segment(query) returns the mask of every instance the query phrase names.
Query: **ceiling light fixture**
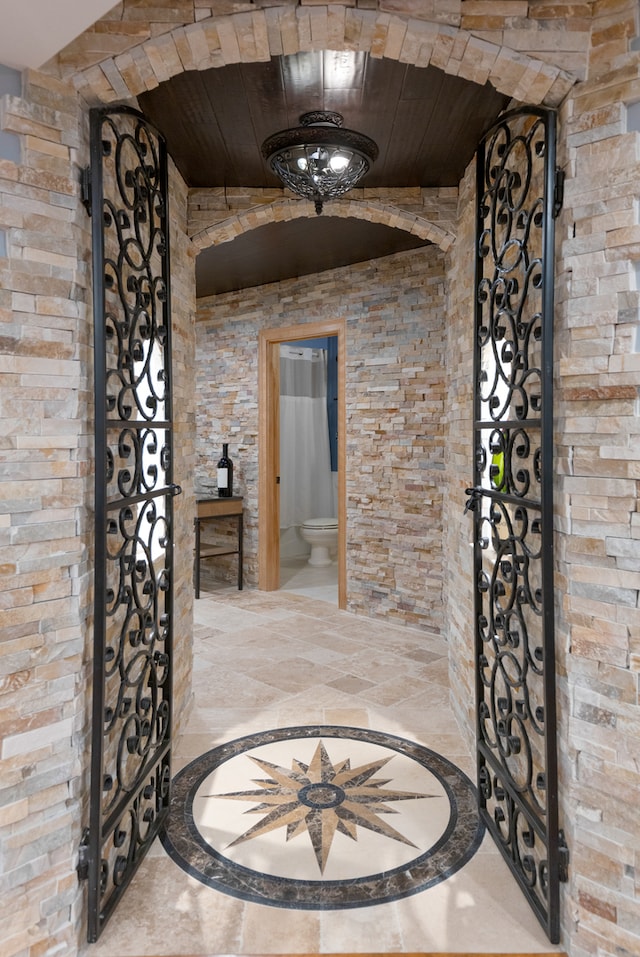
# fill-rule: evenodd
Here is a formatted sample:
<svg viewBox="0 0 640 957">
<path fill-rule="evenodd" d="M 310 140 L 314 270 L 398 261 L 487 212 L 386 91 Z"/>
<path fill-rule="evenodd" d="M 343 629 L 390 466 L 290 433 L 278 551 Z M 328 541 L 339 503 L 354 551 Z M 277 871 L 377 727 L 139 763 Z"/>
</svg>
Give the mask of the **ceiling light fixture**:
<svg viewBox="0 0 640 957">
<path fill-rule="evenodd" d="M 314 202 L 317 215 L 321 213 L 325 201 L 341 196 L 353 188 L 368 171 L 378 155 L 378 148 L 375 142 L 365 135 L 342 127 L 343 118 L 340 113 L 328 111 L 305 112 L 300 118 L 300 126 L 276 133 L 266 139 L 262 145 L 262 153 L 272 169 L 290 190 L 301 196 Z"/>
</svg>

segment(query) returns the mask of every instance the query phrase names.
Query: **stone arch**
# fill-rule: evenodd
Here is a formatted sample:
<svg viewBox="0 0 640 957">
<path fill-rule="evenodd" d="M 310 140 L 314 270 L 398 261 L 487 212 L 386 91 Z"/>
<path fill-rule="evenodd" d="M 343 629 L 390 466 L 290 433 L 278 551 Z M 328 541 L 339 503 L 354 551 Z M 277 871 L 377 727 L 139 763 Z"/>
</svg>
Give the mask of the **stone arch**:
<svg viewBox="0 0 640 957">
<path fill-rule="evenodd" d="M 165 24 L 154 24 L 151 10 L 146 39 L 126 42 L 119 53 L 94 61 L 90 67 L 74 66 L 74 52 L 78 64 L 85 63 L 90 38 L 75 49 L 72 42 L 57 67 L 67 75 L 90 106 L 136 101 L 137 96 L 186 71 L 201 71 L 241 62 L 266 62 L 272 57 L 316 50 L 349 50 L 397 60 L 422 68 L 430 65 L 483 86 L 488 82 L 517 101 L 554 106 L 560 103 L 581 73 L 569 74 L 556 63 L 474 34 L 460 25 L 461 17 L 451 13 L 449 23 L 368 9 L 356 9 L 337 0 L 327 5 L 269 7 L 235 14 L 213 15 L 198 21 L 186 2 L 182 22 L 167 30 Z M 348 202 L 333 203 L 331 214 L 371 219 L 427 238 L 446 251 L 454 241 L 453 234 L 429 219 L 394 204 L 364 201 L 355 189 Z M 200 230 L 193 238 L 196 248 L 229 240 L 249 229 L 264 223 L 313 215 L 305 202 L 283 200 L 265 203 Z M 511 42 L 531 45 L 531 38 L 542 28 L 531 18 L 531 30 L 508 32 Z M 495 34 L 505 40 L 507 29 Z M 561 63 L 563 51 L 557 51 L 556 58 Z"/>
<path fill-rule="evenodd" d="M 322 49 L 368 52 L 375 57 L 387 57 L 420 67 L 433 66 L 481 85 L 489 81 L 498 91 L 531 104 L 557 105 L 580 76 L 566 72 L 555 63 L 536 58 L 525 50 L 490 41 L 459 26 L 378 11 L 356 9 L 336 3 L 318 6 L 265 8 L 239 14 L 219 15 L 177 26 L 146 39 L 73 74 L 74 86 L 91 106 L 133 99 L 183 71 L 209 69 L 239 62 L 264 62 L 275 56 Z M 514 32 L 514 43 L 531 44 L 532 30 Z M 65 56 L 64 73 L 73 72 L 73 44 Z M 562 50 L 558 50 L 557 59 L 562 60 Z M 82 47 L 77 55 L 82 63 Z"/>
<path fill-rule="evenodd" d="M 231 241 L 243 233 L 270 223 L 288 221 L 300 218 L 314 218 L 316 214 L 313 203 L 299 200 L 283 199 L 270 204 L 244 210 L 220 222 L 203 229 L 192 237 L 193 246 L 199 251 L 211 246 Z M 358 218 L 404 230 L 422 239 L 428 240 L 445 252 L 451 248 L 455 239 L 454 234 L 424 217 L 401 209 L 400 207 L 364 200 L 352 199 L 332 202 L 326 214 L 343 218 Z"/>
</svg>

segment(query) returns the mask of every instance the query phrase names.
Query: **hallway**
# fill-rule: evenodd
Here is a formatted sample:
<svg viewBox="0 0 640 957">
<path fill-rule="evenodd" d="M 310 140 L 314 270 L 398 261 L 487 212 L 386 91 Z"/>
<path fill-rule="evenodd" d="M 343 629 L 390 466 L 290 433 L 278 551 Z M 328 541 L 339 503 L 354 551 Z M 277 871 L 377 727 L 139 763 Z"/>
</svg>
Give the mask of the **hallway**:
<svg viewBox="0 0 640 957">
<path fill-rule="evenodd" d="M 446 646 L 439 637 L 341 612 L 333 604 L 286 591 L 268 593 L 217 585 L 215 591 L 205 591 L 195 605 L 194 700 L 186 726 L 174 749 L 174 776 L 186 768 L 199 769 L 196 759 L 232 740 L 240 757 L 247 748 L 244 740 L 263 748 L 282 746 L 283 729 L 303 728 L 309 738 L 315 725 L 331 759 L 348 738 L 360 738 L 371 751 L 387 738 L 391 756 L 381 778 L 367 780 L 393 789 L 394 770 L 408 742 L 416 742 L 410 752 L 433 757 L 430 768 L 444 767 L 459 809 L 471 790 L 467 777 L 474 778 L 473 758 L 464 749 L 449 705 Z M 157 841 L 100 941 L 86 950 L 91 957 L 167 957 L 176 955 L 383 952 L 554 952 L 495 848 L 486 836 L 478 850 L 472 845 L 458 858 L 460 838 L 457 828 L 439 843 L 456 858 L 446 880 L 439 875 L 423 890 L 391 895 L 385 902 L 368 905 L 353 899 L 352 873 L 329 873 L 335 848 L 345 848 L 345 861 L 336 866 L 359 869 L 360 864 L 388 876 L 394 865 L 385 848 L 396 854 L 398 842 L 386 840 L 389 814 L 394 813 L 393 827 L 400 832 L 412 826 L 409 815 L 430 802 L 400 800 L 391 808 L 379 810 L 380 834 L 374 826 L 357 827 L 350 841 L 342 833 L 334 836 L 324 876 L 338 886 L 344 876 L 344 897 L 355 900 L 346 908 L 315 910 L 298 900 L 269 907 L 242 897 L 237 886 L 224 894 L 190 875 L 174 859 L 185 851 L 179 824 L 169 826 L 173 861 Z M 287 834 L 286 862 L 291 848 L 299 857 L 310 851 L 310 833 Z M 433 791 L 435 781 L 424 768 L 417 768 L 423 791 Z M 278 824 L 270 838 L 284 848 L 284 833 Z M 271 788 L 254 764 L 252 782 Z M 255 814 L 243 823 L 244 829 L 256 824 Z M 307 742 L 296 741 L 297 757 Z M 290 766 L 309 771 L 309 766 L 295 762 Z M 345 746 L 358 750 L 353 739 Z M 250 814 L 245 803 L 238 811 Z"/>
</svg>

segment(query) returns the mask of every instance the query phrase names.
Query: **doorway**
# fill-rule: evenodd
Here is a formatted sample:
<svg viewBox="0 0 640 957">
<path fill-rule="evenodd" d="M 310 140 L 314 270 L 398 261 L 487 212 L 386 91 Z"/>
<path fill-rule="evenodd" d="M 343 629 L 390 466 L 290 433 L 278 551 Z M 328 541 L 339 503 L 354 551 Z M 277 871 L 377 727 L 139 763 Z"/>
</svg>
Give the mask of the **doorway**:
<svg viewBox="0 0 640 957">
<path fill-rule="evenodd" d="M 337 458 L 338 462 L 337 483 L 338 546 L 337 551 L 338 579 L 338 608 L 346 609 L 346 408 L 345 404 L 346 326 L 344 319 L 333 319 L 301 325 L 261 331 L 259 335 L 259 497 L 258 532 L 259 588 L 268 592 L 280 588 L 280 415 L 280 347 L 282 343 L 335 336 L 337 340 Z"/>
</svg>

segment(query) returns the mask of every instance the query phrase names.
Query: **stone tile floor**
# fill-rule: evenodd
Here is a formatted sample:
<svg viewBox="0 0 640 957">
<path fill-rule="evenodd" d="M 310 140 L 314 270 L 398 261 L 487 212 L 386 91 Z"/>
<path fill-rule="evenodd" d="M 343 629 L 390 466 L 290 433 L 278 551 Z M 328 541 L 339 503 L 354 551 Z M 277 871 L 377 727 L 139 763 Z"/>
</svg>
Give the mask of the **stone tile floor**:
<svg viewBox="0 0 640 957">
<path fill-rule="evenodd" d="M 458 731 L 449 703 L 446 645 L 440 637 L 351 615 L 329 602 L 294 591 L 268 593 L 219 585 L 195 603 L 193 703 L 174 751 L 174 773 L 220 743 L 274 729 L 305 725 L 339 725 L 377 731 L 415 741 L 445 757 L 474 780 L 474 763 Z M 355 909 L 318 911 L 268 906 L 229 896 L 203 884 L 177 866 L 158 841 L 144 862 L 100 941 L 86 950 L 91 957 L 175 957 L 179 955 L 431 952 L 553 953 L 560 949 L 550 945 L 490 839 L 486 837 L 478 851 L 459 872 L 414 896 Z M 300 589 L 315 587 L 303 582 Z"/>
<path fill-rule="evenodd" d="M 335 563 L 330 566 L 318 567 L 310 566 L 306 559 L 281 559 L 280 573 L 280 584 L 281 590 L 337 604 L 338 582 L 337 564 Z"/>
</svg>

